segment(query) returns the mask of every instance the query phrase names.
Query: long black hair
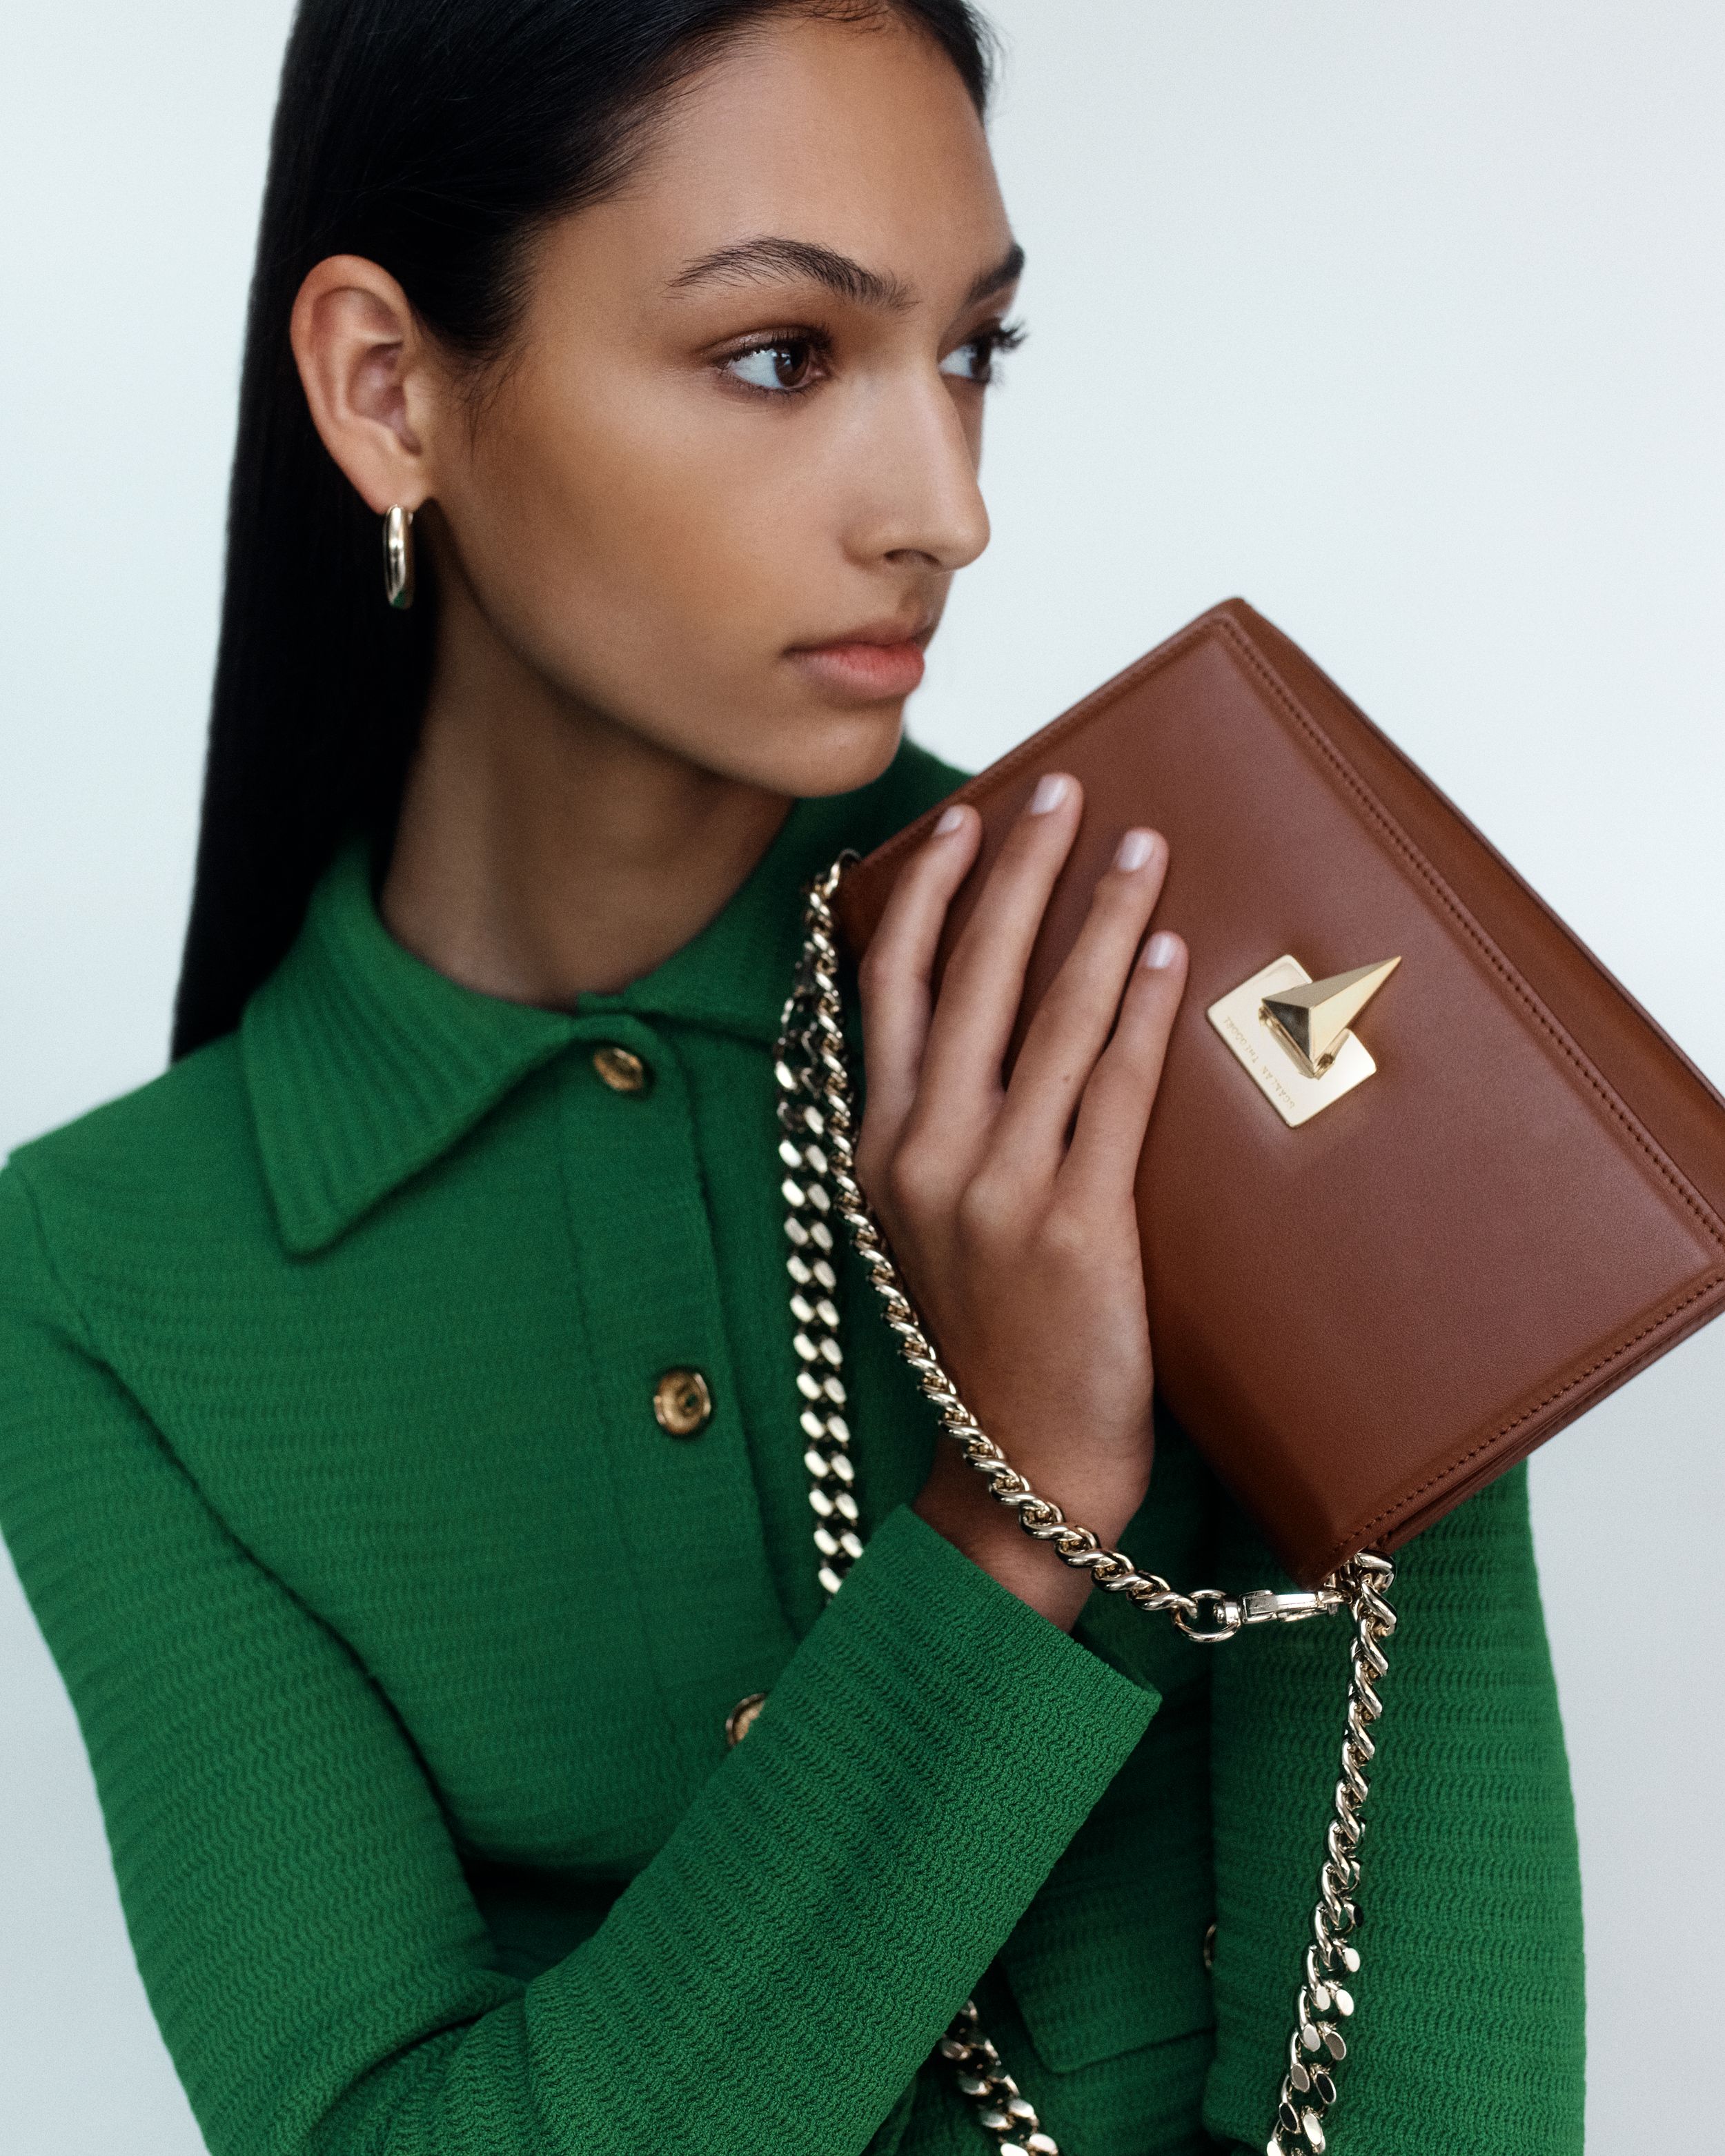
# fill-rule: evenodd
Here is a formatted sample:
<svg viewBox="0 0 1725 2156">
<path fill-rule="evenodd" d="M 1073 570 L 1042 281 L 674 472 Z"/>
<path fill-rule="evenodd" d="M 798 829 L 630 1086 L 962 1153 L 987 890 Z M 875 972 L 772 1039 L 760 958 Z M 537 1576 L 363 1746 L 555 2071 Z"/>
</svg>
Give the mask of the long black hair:
<svg viewBox="0 0 1725 2156">
<path fill-rule="evenodd" d="M 654 108 L 692 69 L 756 19 L 785 12 L 860 22 L 896 14 L 919 27 L 952 61 L 979 111 L 989 90 L 991 41 L 968 0 L 300 0 L 284 62 L 249 305 L 228 515 L 227 567 L 193 896 L 175 1015 L 172 1051 L 177 1058 L 228 1032 L 296 935 L 311 888 L 348 833 L 391 834 L 429 680 L 436 594 L 426 580 L 413 612 L 393 612 L 382 601 L 379 526 L 317 439 L 290 353 L 288 324 L 300 284 L 325 255 L 351 252 L 378 263 L 398 280 L 420 318 L 456 357 L 478 365 L 502 350 L 518 320 L 526 244 L 547 220 L 600 198 L 624 179 Z"/>
</svg>

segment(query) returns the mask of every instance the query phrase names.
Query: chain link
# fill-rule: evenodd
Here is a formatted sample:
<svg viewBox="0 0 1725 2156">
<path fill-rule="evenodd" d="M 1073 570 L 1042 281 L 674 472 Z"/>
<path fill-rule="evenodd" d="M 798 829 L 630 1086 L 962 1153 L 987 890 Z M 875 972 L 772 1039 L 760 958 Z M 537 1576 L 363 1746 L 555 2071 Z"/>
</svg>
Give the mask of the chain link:
<svg viewBox="0 0 1725 2156">
<path fill-rule="evenodd" d="M 1353 1999 L 1341 1978 L 1358 1974 L 1358 1856 L 1373 1742 L 1368 1731 L 1383 1711 L 1374 1686 L 1387 1666 L 1381 1646 L 1396 1622 L 1385 1599 L 1394 1571 L 1385 1558 L 1363 1553 L 1311 1591 L 1254 1590 L 1239 1597 L 1211 1587 L 1179 1593 L 1037 1494 L 966 1409 L 901 1284 L 896 1266 L 855 1174 L 854 1112 L 831 901 L 853 853 L 846 851 L 806 888 L 803 948 L 783 1016 L 775 1064 L 794 1348 L 819 1584 L 830 1599 L 862 1551 L 844 1383 L 837 1292 L 835 1215 L 849 1235 L 903 1356 L 965 1458 L 1024 1530 L 1106 1592 L 1122 1594 L 1146 1613 L 1166 1613 L 1189 1639 L 1207 1645 L 1230 1640 L 1250 1624 L 1296 1621 L 1347 1608 L 1356 1620 L 1342 1767 L 1285 2076 L 1266 2156 L 1323 2156 L 1325 2118 L 1337 2096 L 1329 2068 L 1347 2053 L 1337 2021 L 1353 2014 Z M 1001 2156 L 1060 2156 L 967 2001 L 938 2046 Z"/>
<path fill-rule="evenodd" d="M 1353 1942 L 1358 1923 L 1359 1847 L 1363 1829 L 1362 1812 L 1369 1792 L 1367 1773 L 1376 1751 L 1369 1727 L 1383 1712 L 1375 1686 L 1388 1668 L 1382 1645 L 1394 1632 L 1396 1619 L 1385 1598 L 1394 1573 L 1386 1558 L 1363 1553 L 1349 1565 L 1355 1634 L 1352 1646 L 1346 1733 L 1313 1921 L 1313 1942 L 1307 1947 L 1274 2130 L 1266 2145 L 1266 2156 L 1322 2156 L 1327 2146 L 1324 2123 L 1337 2097 L 1331 2067 L 1346 2056 L 1348 2046 L 1337 2024 L 1355 2011 L 1349 1982 L 1361 1969 L 1361 1955 Z"/>
<path fill-rule="evenodd" d="M 1004 2066 L 998 2051 L 983 2030 L 973 2001 L 967 2001 L 937 2047 L 939 2055 L 952 2065 L 959 2091 L 973 2102 L 981 2128 L 994 2139 L 1000 2156 L 1060 2156 L 1056 2143 L 1043 2131 L 1036 2112 Z"/>
</svg>

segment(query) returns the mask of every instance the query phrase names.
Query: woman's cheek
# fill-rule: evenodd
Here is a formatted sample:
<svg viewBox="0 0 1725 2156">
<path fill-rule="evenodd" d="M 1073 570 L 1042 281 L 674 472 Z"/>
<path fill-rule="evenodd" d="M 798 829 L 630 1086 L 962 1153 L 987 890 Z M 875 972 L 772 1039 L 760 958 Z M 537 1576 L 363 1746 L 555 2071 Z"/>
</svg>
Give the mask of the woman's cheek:
<svg viewBox="0 0 1725 2156">
<path fill-rule="evenodd" d="M 506 426 L 493 426 L 484 471 L 474 473 L 474 542 L 462 550 L 489 588 L 482 595 L 488 611 L 534 665 L 567 690 L 657 735 L 668 726 L 687 742 L 715 725 L 733 735 L 739 715 L 803 703 L 802 688 L 782 659 L 786 645 L 841 624 L 858 608 L 832 520 L 831 448 L 813 413 L 762 411 L 699 382 L 649 395 L 636 376 L 596 384 L 592 369 L 518 385 Z"/>
<path fill-rule="evenodd" d="M 637 465 L 634 486 L 603 512 L 616 561 L 627 566 L 627 588 L 655 613 L 671 644 L 707 654 L 721 667 L 777 666 L 788 644 L 834 621 L 834 595 L 827 590 L 835 556 L 831 538 L 819 528 L 820 494 L 768 446 L 743 454 L 727 443 L 700 457 L 655 462 L 644 474 Z"/>
</svg>

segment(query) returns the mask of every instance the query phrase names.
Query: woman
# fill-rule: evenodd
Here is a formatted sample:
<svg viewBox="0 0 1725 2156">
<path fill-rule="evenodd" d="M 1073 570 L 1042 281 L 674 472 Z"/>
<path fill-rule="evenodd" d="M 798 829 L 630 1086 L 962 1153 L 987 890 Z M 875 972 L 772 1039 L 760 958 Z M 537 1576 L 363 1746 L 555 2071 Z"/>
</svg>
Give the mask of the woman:
<svg viewBox="0 0 1725 2156">
<path fill-rule="evenodd" d="M 305 1 L 287 61 L 253 300 L 203 834 L 172 1069 L 162 1081 L 21 1152 L 0 1182 L 0 1521 L 83 1721 L 140 1967 L 205 2136 L 217 2154 L 986 2149 L 988 2133 L 932 2048 L 969 1994 L 1042 2125 L 1068 2156 L 1147 2156 L 1265 2143 L 1330 1780 L 1342 1640 L 1322 1626 L 1208 1655 L 1084 1589 L 946 1450 L 855 1276 L 841 1283 L 861 1556 L 824 1611 L 783 1269 L 771 1060 L 804 880 L 846 844 L 866 849 L 948 791 L 957 775 L 901 740 L 901 714 L 954 574 L 987 540 L 976 475 L 983 397 L 1020 266 L 983 135 L 985 48 L 963 0 Z M 947 817 L 901 881 L 860 981 L 867 1087 L 860 1171 L 967 1396 L 1034 1483 L 1181 1581 L 1262 1576 L 1268 1560 L 1173 1428 L 1158 1434 L 1130 1186 L 1186 961 L 1151 921 L 1166 849 L 1131 832 L 1005 1090 L 999 1075 L 1029 943 L 1083 808 L 1075 784 L 1047 773 L 932 1005 L 932 950 L 978 839 L 973 815 Z M 1395 2152 L 1579 2147 L 1580 1984 L 1575 1845 L 1518 1474 L 1466 1505 L 1409 1552 L 1369 1890 L 1370 1977 L 1335 2146 Z"/>
</svg>

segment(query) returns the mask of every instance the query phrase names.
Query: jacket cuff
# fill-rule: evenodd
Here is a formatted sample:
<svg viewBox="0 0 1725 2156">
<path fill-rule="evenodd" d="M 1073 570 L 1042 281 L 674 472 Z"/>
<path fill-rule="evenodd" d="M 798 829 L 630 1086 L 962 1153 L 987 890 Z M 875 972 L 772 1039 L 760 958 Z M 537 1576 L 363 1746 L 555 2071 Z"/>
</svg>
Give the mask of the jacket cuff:
<svg viewBox="0 0 1725 2156">
<path fill-rule="evenodd" d="M 991 1726 L 1010 1729 L 1018 1748 L 1060 1744 L 1082 1731 L 1081 1748 L 1120 1747 L 1113 1764 L 1093 1787 L 1086 1781 L 1072 1788 L 1086 1813 L 1149 1724 L 1161 1700 L 1154 1686 L 1127 1676 L 1013 1594 L 905 1505 L 896 1508 L 876 1528 L 832 1604 L 805 1641 L 793 1668 L 812 1656 L 833 1656 L 852 1678 L 882 1686 L 909 1712 L 914 1701 L 963 1725 L 981 1704 Z"/>
<path fill-rule="evenodd" d="M 760 1717 L 587 1946 L 529 1989 L 531 2041 L 587 2059 L 593 2088 L 636 2084 L 643 2147 L 659 2132 L 720 2144 L 743 2106 L 759 2143 L 791 2156 L 830 2148 L 834 2119 L 850 2122 L 857 2145 L 884 2118 L 1149 1724 L 1159 1697 L 1118 1672 L 993 1580 L 906 1507 L 890 1514 L 783 1671 Z M 656 2080 L 640 2092 L 639 2060 L 608 2055 L 643 2027 L 653 2030 Z M 819 2046 L 821 2104 L 809 2108 L 810 2044 Z M 571 2118 L 571 2147 L 602 2123 Z"/>
</svg>

